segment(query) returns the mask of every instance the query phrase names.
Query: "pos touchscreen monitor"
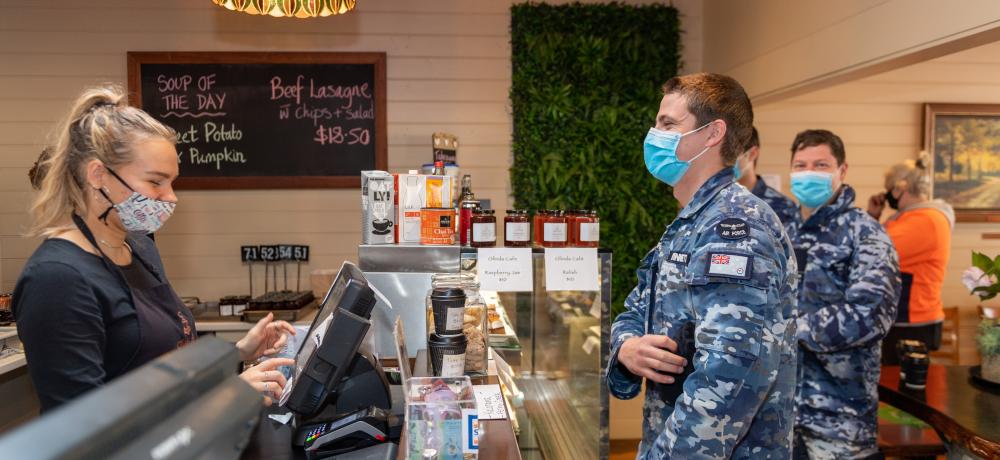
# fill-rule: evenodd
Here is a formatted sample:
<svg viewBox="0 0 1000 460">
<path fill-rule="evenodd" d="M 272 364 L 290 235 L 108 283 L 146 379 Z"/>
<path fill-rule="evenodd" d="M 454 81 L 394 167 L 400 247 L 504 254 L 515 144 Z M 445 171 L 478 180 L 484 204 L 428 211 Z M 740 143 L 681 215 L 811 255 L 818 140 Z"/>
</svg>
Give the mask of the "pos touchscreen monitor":
<svg viewBox="0 0 1000 460">
<path fill-rule="evenodd" d="M 359 268 L 350 262 L 345 261 L 321 303 L 319 312 L 313 322 L 297 353 L 294 372 L 288 385 L 285 406 L 302 416 L 311 416 L 322 410 L 330 395 L 349 371 L 355 360 L 359 349 L 371 324 L 369 318 L 376 301 L 375 293 Z"/>
</svg>

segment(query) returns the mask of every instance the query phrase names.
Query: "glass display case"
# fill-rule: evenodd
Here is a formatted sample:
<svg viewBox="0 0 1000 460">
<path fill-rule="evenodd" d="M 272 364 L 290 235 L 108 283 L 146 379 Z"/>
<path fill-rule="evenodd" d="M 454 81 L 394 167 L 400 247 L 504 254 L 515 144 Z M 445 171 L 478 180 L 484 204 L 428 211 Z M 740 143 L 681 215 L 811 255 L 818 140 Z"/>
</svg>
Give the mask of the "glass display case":
<svg viewBox="0 0 1000 460">
<path fill-rule="evenodd" d="M 587 459 L 608 457 L 608 393 L 602 377 L 609 353 L 612 252 L 597 248 L 600 286 L 598 291 L 547 291 L 545 280 L 545 249 L 533 248 L 533 288 L 532 292 L 502 293 L 479 290 L 490 314 L 487 326 L 491 356 L 503 358 L 489 363 L 500 377 L 508 404 L 513 408 L 512 422 L 523 459 Z M 378 303 L 372 314 L 374 329 L 388 329 L 375 334 L 383 354 L 389 356 L 395 352 L 390 328 L 398 316 L 405 325 L 407 348 L 412 355 L 427 344 L 428 318 L 425 300 L 433 279 L 443 273 L 469 275 L 477 274 L 477 249 L 452 246 L 362 245 L 359 249 L 359 265 L 369 280 L 391 303 L 391 307 Z M 516 376 L 510 384 L 504 383 L 506 373 Z"/>
<path fill-rule="evenodd" d="M 544 249 L 535 248 L 532 255 L 534 274 L 534 290 L 530 292 L 495 294 L 516 334 L 516 340 L 499 340 L 491 333 L 491 347 L 512 366 L 518 377 L 515 381 L 523 396 L 515 406 L 520 432 L 518 438 L 524 458 L 562 459 L 567 458 L 608 458 L 608 393 L 602 377 L 609 353 L 607 339 L 610 335 L 610 312 L 612 252 L 604 249 L 598 249 L 600 291 L 547 291 L 545 284 L 545 264 Z M 464 247 L 461 252 L 461 272 L 472 274 L 476 272 L 477 250 Z"/>
</svg>

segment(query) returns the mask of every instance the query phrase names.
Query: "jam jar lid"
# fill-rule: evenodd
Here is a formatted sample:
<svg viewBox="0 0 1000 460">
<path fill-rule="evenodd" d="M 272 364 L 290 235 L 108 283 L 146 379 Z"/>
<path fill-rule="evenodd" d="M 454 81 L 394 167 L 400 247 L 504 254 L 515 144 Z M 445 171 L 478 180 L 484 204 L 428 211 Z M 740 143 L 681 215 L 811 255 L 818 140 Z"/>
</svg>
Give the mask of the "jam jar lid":
<svg viewBox="0 0 1000 460">
<path fill-rule="evenodd" d="M 480 209 L 475 209 L 473 212 L 474 215 L 493 215 L 495 214 L 495 210 L 491 209 L 484 209 L 478 208 Z"/>
<path fill-rule="evenodd" d="M 507 215 L 527 215 L 528 211 L 524 209 L 507 209 L 506 212 Z"/>
</svg>

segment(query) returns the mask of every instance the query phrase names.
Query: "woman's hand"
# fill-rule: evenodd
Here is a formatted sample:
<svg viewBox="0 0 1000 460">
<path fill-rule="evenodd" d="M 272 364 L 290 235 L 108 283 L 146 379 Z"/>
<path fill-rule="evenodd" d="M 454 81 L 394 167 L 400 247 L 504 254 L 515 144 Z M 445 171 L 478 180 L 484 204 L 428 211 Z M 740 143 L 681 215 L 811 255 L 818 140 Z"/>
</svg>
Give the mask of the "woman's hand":
<svg viewBox="0 0 1000 460">
<path fill-rule="evenodd" d="M 237 342 L 236 346 L 240 352 L 242 360 L 247 361 L 255 360 L 265 355 L 269 355 L 280 352 L 287 341 L 287 334 L 295 335 L 295 329 L 285 321 L 273 321 L 273 313 L 269 313 L 266 317 L 262 318 L 254 327 L 250 329 L 244 338 Z"/>
<path fill-rule="evenodd" d="M 886 201 L 885 197 L 885 193 L 883 192 L 871 196 L 868 202 L 868 206 L 867 213 L 871 216 L 877 220 L 879 220 L 885 206 Z"/>
<path fill-rule="evenodd" d="M 265 407 L 270 406 L 274 400 L 278 400 L 283 392 L 286 381 L 284 374 L 276 369 L 283 366 L 293 366 L 296 361 L 286 358 L 273 358 L 265 361 L 244 371 L 240 376 L 245 381 L 249 384 L 257 391 L 261 393 L 265 396 L 264 403 Z"/>
</svg>

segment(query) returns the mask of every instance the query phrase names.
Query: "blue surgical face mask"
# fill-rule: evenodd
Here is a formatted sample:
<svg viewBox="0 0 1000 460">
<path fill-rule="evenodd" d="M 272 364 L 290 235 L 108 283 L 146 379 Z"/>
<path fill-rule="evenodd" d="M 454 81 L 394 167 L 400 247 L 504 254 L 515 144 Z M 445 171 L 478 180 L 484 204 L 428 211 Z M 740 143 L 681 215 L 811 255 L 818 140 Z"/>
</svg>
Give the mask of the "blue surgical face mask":
<svg viewBox="0 0 1000 460">
<path fill-rule="evenodd" d="M 644 142 L 644 158 L 648 171 L 659 180 L 671 186 L 675 186 L 681 179 L 687 171 L 691 163 L 709 150 L 708 146 L 688 161 L 679 160 L 676 155 L 677 146 L 683 137 L 701 130 L 710 124 L 710 122 L 696 129 L 685 133 L 660 130 L 656 128 L 650 128 Z"/>
<path fill-rule="evenodd" d="M 743 156 L 739 157 L 738 157 L 735 163 L 732 168 L 734 173 L 734 180 L 739 180 L 742 176 L 743 171 L 740 167 L 740 160 Z"/>
<path fill-rule="evenodd" d="M 828 202 L 834 193 L 833 186 L 833 173 L 814 171 L 801 171 L 791 173 L 791 191 L 803 206 L 812 209 L 817 208 Z"/>
</svg>

